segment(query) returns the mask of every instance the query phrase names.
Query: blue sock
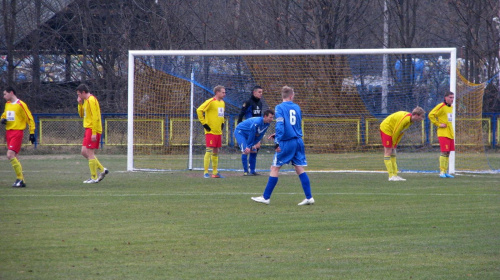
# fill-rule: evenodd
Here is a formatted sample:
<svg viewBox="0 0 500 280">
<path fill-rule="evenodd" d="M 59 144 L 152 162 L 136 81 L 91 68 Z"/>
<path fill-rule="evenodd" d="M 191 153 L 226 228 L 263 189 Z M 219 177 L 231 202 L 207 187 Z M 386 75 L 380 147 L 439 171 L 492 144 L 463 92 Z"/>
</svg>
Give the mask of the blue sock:
<svg viewBox="0 0 500 280">
<path fill-rule="evenodd" d="M 303 190 L 307 199 L 309 199 L 312 197 L 310 183 L 308 176 L 305 171 L 304 173 L 300 174 L 299 177 L 300 180 L 302 185 Z"/>
<path fill-rule="evenodd" d="M 269 199 L 270 198 L 272 193 L 274 189 L 277 184 L 278 180 L 278 177 L 272 177 L 270 176 L 268 180 L 268 182 L 264 191 L 263 196 L 265 199 Z"/>
<path fill-rule="evenodd" d="M 256 163 L 257 153 L 250 153 L 249 156 L 250 171 L 251 173 L 255 173 L 256 165 Z"/>
<path fill-rule="evenodd" d="M 247 156 L 246 154 L 242 154 L 241 157 L 242 165 L 245 173 L 248 173 L 248 165 Z"/>
</svg>

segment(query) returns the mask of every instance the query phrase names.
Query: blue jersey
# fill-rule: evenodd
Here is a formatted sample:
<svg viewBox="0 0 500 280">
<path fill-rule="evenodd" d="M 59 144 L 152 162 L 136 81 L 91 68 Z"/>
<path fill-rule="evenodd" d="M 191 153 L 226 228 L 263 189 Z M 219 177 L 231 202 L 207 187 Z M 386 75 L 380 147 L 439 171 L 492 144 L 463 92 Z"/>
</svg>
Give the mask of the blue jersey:
<svg viewBox="0 0 500 280">
<path fill-rule="evenodd" d="M 298 138 L 302 138 L 303 135 L 301 125 L 302 121 L 301 110 L 299 106 L 291 101 L 285 101 L 275 107 L 275 115 L 276 119 L 275 130 L 276 133 L 275 138 L 275 143 L 280 143 L 280 141 L 284 141 Z"/>
<path fill-rule="evenodd" d="M 270 123 L 264 123 L 263 117 L 252 117 L 238 124 L 235 129 L 235 133 L 234 133 L 237 138 L 242 137 L 245 139 L 246 147 L 244 148 L 250 148 L 259 142 L 263 137 L 270 125 Z"/>
</svg>

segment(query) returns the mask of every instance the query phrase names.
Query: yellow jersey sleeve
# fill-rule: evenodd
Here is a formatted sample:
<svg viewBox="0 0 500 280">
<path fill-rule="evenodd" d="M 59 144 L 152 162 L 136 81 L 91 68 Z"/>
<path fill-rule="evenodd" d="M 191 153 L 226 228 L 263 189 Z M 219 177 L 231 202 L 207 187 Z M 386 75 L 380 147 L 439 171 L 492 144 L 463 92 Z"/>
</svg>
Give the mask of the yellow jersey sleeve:
<svg viewBox="0 0 500 280">
<path fill-rule="evenodd" d="M 447 106 L 444 102 L 435 106 L 428 115 L 429 120 L 437 127 L 437 137 L 446 137 L 454 140 L 453 121 L 453 106 Z M 446 124 L 446 127 L 442 128 L 438 126 L 442 123 Z"/>
</svg>

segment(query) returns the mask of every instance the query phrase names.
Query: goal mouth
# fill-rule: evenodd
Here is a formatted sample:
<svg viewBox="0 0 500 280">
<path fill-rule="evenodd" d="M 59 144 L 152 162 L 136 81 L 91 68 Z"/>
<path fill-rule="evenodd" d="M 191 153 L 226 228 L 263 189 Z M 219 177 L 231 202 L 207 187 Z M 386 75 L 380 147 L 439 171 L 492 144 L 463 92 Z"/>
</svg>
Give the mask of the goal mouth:
<svg viewBox="0 0 500 280">
<path fill-rule="evenodd" d="M 204 131 L 194 111 L 205 100 L 213 96 L 212 88 L 217 85 L 226 86 L 225 128 L 223 132 L 223 146 L 219 155 L 219 170 L 242 172 L 241 154 L 236 145 L 233 133 L 243 102 L 248 99 L 252 88 L 257 84 L 263 88 L 263 110 L 274 107 L 282 101 L 278 90 L 285 85 L 293 87 L 296 93 L 294 101 L 301 106 L 303 113 L 303 130 L 309 171 L 337 171 L 341 170 L 375 172 L 384 170 L 379 124 L 386 116 L 397 111 L 410 111 L 418 105 L 428 112 L 443 99 L 444 92 L 448 90 L 456 93 L 453 119 L 456 138 L 456 152 L 450 156 L 450 172 L 496 170 L 489 165 L 485 150 L 487 143 L 486 120 L 482 119 L 482 97 L 485 87 L 468 83 L 457 76 L 456 48 L 418 48 L 412 49 L 302 50 L 226 50 L 204 51 L 129 51 L 128 137 L 128 170 L 202 170 L 205 151 Z M 420 123 L 413 124 L 405 133 L 397 149 L 398 166 L 400 170 L 410 172 L 438 172 L 439 145 L 435 128 L 427 118 Z M 263 140 L 256 167 L 261 170 L 268 170 L 274 155 L 272 140 Z M 270 125 L 268 134 L 274 133 L 274 124 Z"/>
</svg>

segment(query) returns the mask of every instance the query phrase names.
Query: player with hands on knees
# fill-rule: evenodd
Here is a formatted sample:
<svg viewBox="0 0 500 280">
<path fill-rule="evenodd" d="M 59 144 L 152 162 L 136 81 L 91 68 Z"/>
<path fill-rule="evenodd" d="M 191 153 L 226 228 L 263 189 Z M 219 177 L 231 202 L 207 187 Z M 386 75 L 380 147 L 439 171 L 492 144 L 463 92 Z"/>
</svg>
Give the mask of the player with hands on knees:
<svg viewBox="0 0 500 280">
<path fill-rule="evenodd" d="M 387 169 L 389 176 L 389 181 L 407 181 L 398 175 L 398 170 L 396 158 L 396 148 L 405 132 L 413 123 L 422 121 L 425 116 L 425 112 L 421 107 L 417 106 L 411 113 L 404 111 L 399 111 L 392 114 L 385 118 L 380 125 L 380 131 L 383 147 L 384 145 L 384 163 Z"/>
<path fill-rule="evenodd" d="M 1 124 L 5 125 L 6 131 L 7 156 L 16 174 L 16 180 L 12 187 L 26 187 L 22 166 L 18 159 L 18 155 L 20 151 L 25 130 L 27 125 L 29 126 L 30 134 L 29 140 L 33 145 L 36 141 L 35 134 L 35 124 L 34 119 L 27 105 L 17 97 L 15 89 L 12 87 L 7 87 L 3 92 L 4 99 L 6 100 L 5 109 L 0 118 L 1 120 Z"/>
<path fill-rule="evenodd" d="M 260 142 L 270 125 L 273 120 L 274 116 L 274 110 L 266 110 L 264 113 L 264 117 L 254 117 L 247 119 L 236 126 L 234 133 L 236 139 L 239 147 L 242 153 L 241 158 L 245 176 L 257 175 L 256 170 L 256 162 L 251 160 L 250 164 L 250 174 L 248 168 L 247 155 L 253 153 L 257 153 L 257 151 L 260 147 Z"/>
</svg>

